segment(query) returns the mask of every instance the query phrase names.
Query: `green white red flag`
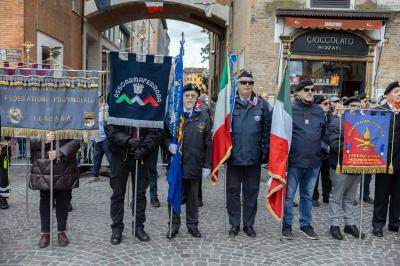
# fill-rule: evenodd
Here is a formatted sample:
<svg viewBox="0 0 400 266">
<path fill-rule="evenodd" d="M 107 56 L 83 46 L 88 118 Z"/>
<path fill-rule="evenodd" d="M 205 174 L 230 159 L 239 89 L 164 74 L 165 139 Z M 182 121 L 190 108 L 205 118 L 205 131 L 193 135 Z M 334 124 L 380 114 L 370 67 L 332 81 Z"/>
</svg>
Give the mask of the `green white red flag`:
<svg viewBox="0 0 400 266">
<path fill-rule="evenodd" d="M 230 53 L 228 53 L 226 59 L 219 89 L 218 98 L 216 105 L 214 118 L 213 131 L 213 146 L 212 163 L 211 180 L 214 185 L 218 181 L 219 169 L 222 164 L 229 158 L 232 147 L 232 141 L 230 132 L 231 128 L 232 97 L 235 92 L 234 86 L 232 78 Z"/>
<path fill-rule="evenodd" d="M 281 84 L 279 92 L 273 110 L 271 130 L 268 175 L 271 176 L 270 185 L 266 197 L 267 207 L 275 218 L 280 221 L 282 219 L 284 210 L 284 203 L 286 192 L 286 175 L 288 158 L 292 136 L 292 111 L 290 89 L 290 76 L 288 64 L 285 69 L 284 78 Z"/>
</svg>

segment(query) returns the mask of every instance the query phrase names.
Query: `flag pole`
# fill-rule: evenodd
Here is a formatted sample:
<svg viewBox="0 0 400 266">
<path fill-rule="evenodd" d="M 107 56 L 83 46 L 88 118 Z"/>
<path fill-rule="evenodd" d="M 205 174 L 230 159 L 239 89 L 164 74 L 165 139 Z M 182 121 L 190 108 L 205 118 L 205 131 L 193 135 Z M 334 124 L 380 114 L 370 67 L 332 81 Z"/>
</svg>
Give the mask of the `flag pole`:
<svg viewBox="0 0 400 266">
<path fill-rule="evenodd" d="M 283 227 L 283 221 L 284 207 L 284 203 L 285 187 L 282 188 L 281 205 L 281 209 L 280 226 L 280 241 L 283 241 L 283 237 L 282 233 Z"/>
<path fill-rule="evenodd" d="M 25 146 L 26 152 L 26 161 L 27 159 L 26 166 L 26 189 L 25 193 L 26 207 L 26 217 L 29 218 L 29 193 L 28 189 L 29 185 L 29 173 L 30 155 L 30 145 L 28 145 L 28 143 L 30 144 L 30 140 L 28 137 L 26 140 L 26 148 Z"/>
<path fill-rule="evenodd" d="M 362 239 L 361 237 L 362 235 L 362 230 L 363 214 L 363 198 L 361 198 L 360 209 L 360 221 L 359 236 L 360 244 Z M 364 190 L 364 181 L 365 175 L 363 171 L 362 175 L 361 184 L 361 192 L 360 190 L 361 196 L 363 196 Z"/>
<path fill-rule="evenodd" d="M 53 164 L 54 160 L 50 160 L 50 243 L 51 251 L 53 248 L 53 204 L 54 206 L 53 199 L 53 192 L 54 194 L 53 187 Z M 54 150 L 53 149 L 53 141 L 51 141 L 50 146 L 50 151 Z"/>
<path fill-rule="evenodd" d="M 131 208 L 130 202 L 131 204 L 130 195 L 130 190 L 132 177 L 131 173 L 129 173 L 127 185 L 128 186 L 127 189 L 127 207 L 130 208 Z"/>
<path fill-rule="evenodd" d="M 133 213 L 132 234 L 134 238 L 136 234 L 136 211 L 137 193 L 137 182 L 138 174 L 139 160 L 136 160 L 135 163 L 135 172 L 134 189 L 134 194 Z M 136 138 L 139 139 L 139 132 L 140 128 L 137 128 L 137 131 Z"/>
<path fill-rule="evenodd" d="M 224 164 L 224 180 L 223 178 L 224 182 L 224 233 L 226 234 L 227 229 L 226 226 L 226 222 L 227 202 L 226 188 L 227 184 L 227 166 L 228 165 Z"/>
</svg>

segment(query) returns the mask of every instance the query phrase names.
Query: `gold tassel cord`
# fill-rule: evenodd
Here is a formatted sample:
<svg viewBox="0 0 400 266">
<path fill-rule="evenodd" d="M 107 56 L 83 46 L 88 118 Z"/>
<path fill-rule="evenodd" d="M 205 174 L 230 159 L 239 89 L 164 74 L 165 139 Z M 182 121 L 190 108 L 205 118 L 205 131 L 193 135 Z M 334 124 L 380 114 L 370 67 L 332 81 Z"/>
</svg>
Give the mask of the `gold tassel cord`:
<svg viewBox="0 0 400 266">
<path fill-rule="evenodd" d="M 23 128 L 17 128 L 1 127 L 1 135 L 8 137 L 15 137 L 38 138 L 44 138 L 46 133 L 48 130 L 39 129 Z M 69 139 L 79 139 L 79 140 L 88 138 L 93 138 L 98 136 L 98 130 L 57 130 L 53 131 L 56 137 L 56 140 Z"/>
<path fill-rule="evenodd" d="M 394 172 L 393 163 L 393 156 L 394 140 L 395 123 L 397 112 L 393 112 L 393 123 L 392 128 L 393 126 L 392 131 L 392 140 L 390 160 L 390 164 L 388 169 L 388 173 L 391 174 L 395 173 Z"/>
<path fill-rule="evenodd" d="M 343 166 L 342 168 L 342 172 L 348 174 L 360 174 L 362 173 L 369 174 L 386 173 L 386 166 L 377 166 L 373 167 L 365 166 Z"/>
<path fill-rule="evenodd" d="M 337 160 L 336 173 L 339 174 L 340 174 L 341 171 L 340 166 L 340 160 L 341 144 L 341 139 L 342 123 L 342 116 L 340 112 L 339 115 L 339 140 L 338 153 Z"/>
</svg>

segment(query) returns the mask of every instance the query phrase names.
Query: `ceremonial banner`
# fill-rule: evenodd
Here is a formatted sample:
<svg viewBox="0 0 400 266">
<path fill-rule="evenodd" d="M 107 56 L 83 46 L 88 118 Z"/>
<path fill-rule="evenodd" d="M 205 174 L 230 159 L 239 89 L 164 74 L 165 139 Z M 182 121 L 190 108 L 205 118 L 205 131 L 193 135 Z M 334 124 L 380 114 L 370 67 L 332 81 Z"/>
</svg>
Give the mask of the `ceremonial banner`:
<svg viewBox="0 0 400 266">
<path fill-rule="evenodd" d="M 146 55 L 146 62 L 140 62 L 136 60 L 136 54 L 128 54 L 128 61 L 119 59 L 119 52 L 110 52 L 110 70 L 111 74 L 110 87 L 110 94 L 108 99 L 109 109 L 109 113 L 108 124 L 120 125 L 137 127 L 158 128 L 163 128 L 166 108 L 166 102 L 171 66 L 171 57 L 164 57 L 163 63 L 154 63 L 154 56 L 150 55 Z"/>
<path fill-rule="evenodd" d="M 88 78 L 82 77 L 69 77 L 67 71 L 63 71 L 63 75 L 59 77 L 54 76 L 54 70 L 32 69 L 0 69 L 0 101 L 2 122 L 1 129 L 1 135 L 11 137 L 23 137 L 38 138 L 43 137 L 46 131 L 54 131 L 57 139 L 81 139 L 85 136 L 90 136 L 96 134 L 98 129 L 97 99 L 98 97 L 98 77 L 96 71 L 94 76 Z"/>
<path fill-rule="evenodd" d="M 356 111 L 352 115 L 348 109 L 344 116 L 344 136 L 343 151 L 342 172 L 347 173 L 361 174 L 362 173 L 386 173 L 388 164 L 387 159 L 388 151 L 390 151 L 388 144 L 389 128 L 391 115 L 390 112 L 382 111 L 365 111 L 367 112 Z"/>
</svg>

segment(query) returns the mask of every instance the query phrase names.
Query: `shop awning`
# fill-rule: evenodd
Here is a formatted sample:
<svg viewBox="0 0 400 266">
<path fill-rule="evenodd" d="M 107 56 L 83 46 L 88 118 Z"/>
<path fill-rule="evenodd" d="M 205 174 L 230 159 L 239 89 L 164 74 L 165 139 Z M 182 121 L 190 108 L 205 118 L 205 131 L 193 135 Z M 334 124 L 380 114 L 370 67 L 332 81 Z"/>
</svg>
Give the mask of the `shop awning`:
<svg viewBox="0 0 400 266">
<path fill-rule="evenodd" d="M 355 30 L 380 30 L 382 26 L 382 20 L 360 20 L 338 19 L 314 18 L 290 17 L 285 17 L 285 26 L 288 27 L 305 28 L 332 29 Z"/>
<path fill-rule="evenodd" d="M 393 12 L 383 11 L 369 12 L 371 11 L 359 11 L 347 9 L 343 10 L 335 10 L 313 9 L 296 9 L 278 8 L 276 11 L 276 17 L 288 17 L 311 18 L 336 19 L 355 20 L 378 20 L 387 21 L 390 17 Z"/>
</svg>

